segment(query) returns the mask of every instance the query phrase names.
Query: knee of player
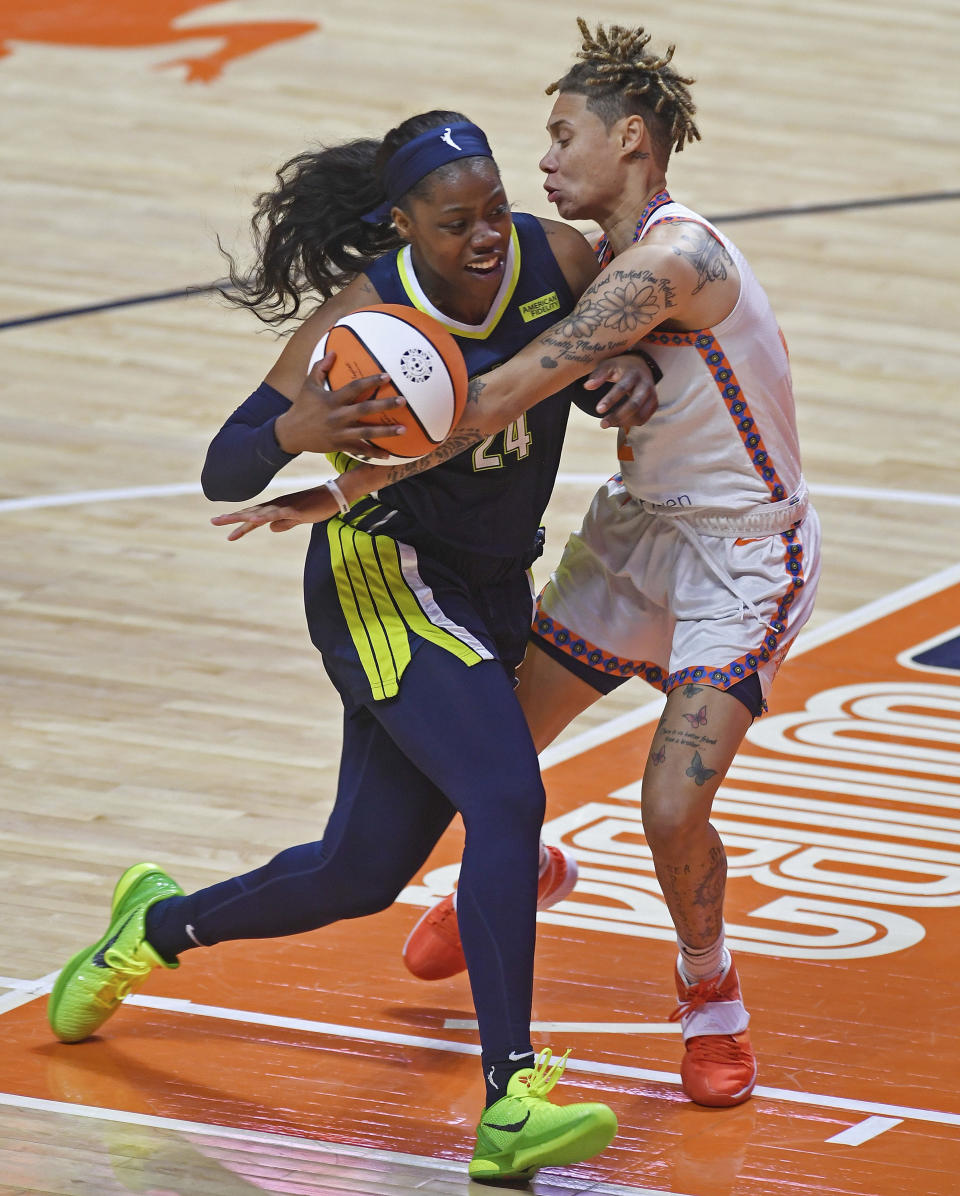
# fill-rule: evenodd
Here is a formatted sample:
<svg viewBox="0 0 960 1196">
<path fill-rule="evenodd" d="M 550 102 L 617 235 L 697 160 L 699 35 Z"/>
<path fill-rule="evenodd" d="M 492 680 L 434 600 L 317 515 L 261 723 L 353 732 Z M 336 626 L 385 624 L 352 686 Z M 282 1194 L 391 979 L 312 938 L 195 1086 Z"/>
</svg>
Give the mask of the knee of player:
<svg viewBox="0 0 960 1196">
<path fill-rule="evenodd" d="M 546 804 L 545 792 L 538 773 L 537 778 L 530 778 L 521 784 L 516 778 L 489 779 L 482 787 L 482 791 L 461 807 L 464 824 L 468 831 L 473 827 L 485 827 L 497 833 L 508 831 L 512 834 L 534 833 L 538 838 L 545 812 Z"/>
<path fill-rule="evenodd" d="M 642 805 L 642 821 L 645 838 L 653 854 L 682 850 L 684 844 L 697 838 L 709 822 L 709 807 L 703 807 L 698 804 L 688 804 L 678 800 L 648 800 L 646 792 Z"/>
<path fill-rule="evenodd" d="M 545 814 L 546 802 L 545 791 L 538 771 L 535 777 L 517 778 L 511 783 L 502 783 L 493 793 L 490 808 L 492 816 L 500 820 L 499 825 L 515 828 L 524 827 L 531 830 L 535 828 L 538 835 Z"/>
<path fill-rule="evenodd" d="M 326 873 L 310 898 L 304 893 L 304 914 L 313 919 L 317 927 L 334 921 L 364 917 L 381 912 L 391 906 L 410 879 L 410 872 L 405 863 L 402 869 L 398 863 L 396 868 L 382 867 L 366 870 L 356 863 L 352 868 Z"/>
<path fill-rule="evenodd" d="M 381 912 L 391 907 L 406 884 L 398 882 L 394 884 L 382 884 L 354 897 L 350 903 L 349 912 L 345 913 L 344 917 L 353 918 L 364 917 Z"/>
</svg>

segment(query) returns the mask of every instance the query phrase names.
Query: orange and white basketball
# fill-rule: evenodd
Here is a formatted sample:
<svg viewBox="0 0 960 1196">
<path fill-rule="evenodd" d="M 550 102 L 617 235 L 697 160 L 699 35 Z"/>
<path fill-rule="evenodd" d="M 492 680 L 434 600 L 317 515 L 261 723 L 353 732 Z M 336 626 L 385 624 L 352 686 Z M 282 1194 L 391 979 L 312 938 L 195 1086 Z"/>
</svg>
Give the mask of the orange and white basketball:
<svg viewBox="0 0 960 1196">
<path fill-rule="evenodd" d="M 327 386 L 336 390 L 357 378 L 386 372 L 391 380 L 381 385 L 373 397 L 381 398 L 400 393 L 406 405 L 372 418 L 370 440 L 390 453 L 389 458 L 373 458 L 356 455 L 358 459 L 384 465 L 420 459 L 442 443 L 459 420 L 466 401 L 468 377 L 463 355 L 451 334 L 436 320 L 415 308 L 385 303 L 360 309 L 340 319 L 319 341 L 310 360 L 310 367 L 329 351 L 337 356 L 327 375 Z M 401 423 L 407 429 L 402 435 L 377 440 L 375 425 Z"/>
</svg>

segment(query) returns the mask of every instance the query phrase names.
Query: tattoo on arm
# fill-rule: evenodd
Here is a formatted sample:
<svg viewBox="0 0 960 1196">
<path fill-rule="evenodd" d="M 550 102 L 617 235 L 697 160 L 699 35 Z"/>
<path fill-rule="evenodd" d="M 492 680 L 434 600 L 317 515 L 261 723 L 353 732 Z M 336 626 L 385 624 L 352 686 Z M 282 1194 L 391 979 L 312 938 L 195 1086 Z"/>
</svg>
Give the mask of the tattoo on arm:
<svg viewBox="0 0 960 1196">
<path fill-rule="evenodd" d="M 458 425 L 454 432 L 437 448 L 425 457 L 409 462 L 378 468 L 379 489 L 386 487 L 448 460 L 475 445 L 484 439 L 485 434 L 475 428 L 468 428 Z"/>
<path fill-rule="evenodd" d="M 681 234 L 682 244 L 672 246 L 673 253 L 688 261 L 697 272 L 697 284 L 692 293 L 697 295 L 708 283 L 725 280 L 728 276 L 728 269 L 732 264 L 731 256 L 723 245 L 704 227 L 693 225 L 689 230 L 684 229 Z"/>
<path fill-rule="evenodd" d="M 555 356 L 569 361 L 590 362 L 623 348 L 626 343 L 632 344 L 644 332 L 662 321 L 668 309 L 675 306 L 675 291 L 668 279 L 656 276 L 648 270 L 610 270 L 602 287 L 595 284 L 586 291 L 573 311 L 554 331 L 543 336 L 542 343 L 555 350 Z M 548 357 L 540 361 L 546 369 L 556 364 Z"/>
<path fill-rule="evenodd" d="M 487 384 L 483 381 L 482 377 L 478 376 L 470 379 L 468 384 L 467 399 L 467 405 L 476 405 L 479 401 L 481 395 Z"/>
</svg>

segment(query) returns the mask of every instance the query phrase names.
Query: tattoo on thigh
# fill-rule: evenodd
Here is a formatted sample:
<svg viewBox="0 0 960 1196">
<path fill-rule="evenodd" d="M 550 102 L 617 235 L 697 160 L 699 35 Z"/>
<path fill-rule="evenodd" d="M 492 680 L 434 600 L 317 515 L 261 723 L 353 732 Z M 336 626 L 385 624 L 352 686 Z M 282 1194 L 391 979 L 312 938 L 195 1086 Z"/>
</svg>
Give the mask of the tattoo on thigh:
<svg viewBox="0 0 960 1196">
<path fill-rule="evenodd" d="M 686 775 L 692 778 L 697 786 L 701 786 L 710 778 L 716 774 L 716 770 L 709 769 L 704 766 L 699 751 L 695 751 L 690 765 L 686 770 Z"/>
<path fill-rule="evenodd" d="M 690 727 L 679 727 L 661 722 L 656 734 L 662 737 L 661 744 L 672 744 L 696 750 L 706 747 L 716 746 L 717 742 L 716 738 L 704 733 L 696 733 L 693 728 L 701 724 L 697 715 L 689 717 Z M 705 717 L 702 723 L 706 723 Z"/>
<path fill-rule="evenodd" d="M 665 746 L 662 746 L 659 750 L 651 753 L 650 759 L 652 764 L 659 765 L 664 763 L 666 756 Z"/>
<path fill-rule="evenodd" d="M 691 727 L 705 726 L 707 723 L 707 708 L 704 704 L 696 713 L 683 713 L 684 720 L 688 722 Z"/>
</svg>

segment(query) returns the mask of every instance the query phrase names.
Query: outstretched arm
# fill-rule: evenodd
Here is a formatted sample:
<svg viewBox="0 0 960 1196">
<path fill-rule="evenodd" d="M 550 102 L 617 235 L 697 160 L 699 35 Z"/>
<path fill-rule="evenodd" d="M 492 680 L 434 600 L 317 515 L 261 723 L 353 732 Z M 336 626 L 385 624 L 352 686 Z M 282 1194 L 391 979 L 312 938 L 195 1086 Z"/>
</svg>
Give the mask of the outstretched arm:
<svg viewBox="0 0 960 1196">
<path fill-rule="evenodd" d="M 646 333 L 679 311 L 677 275 L 685 273 L 682 261 L 666 247 L 635 247 L 622 254 L 587 288 L 573 311 L 508 361 L 485 375 L 471 380 L 465 412 L 454 431 L 438 449 L 417 461 L 388 466 L 367 465 L 349 471 L 337 480 L 348 502 L 447 460 L 508 425 L 545 398 L 590 373 L 607 360 L 629 352 Z M 607 394 L 596 409 L 606 413 L 604 425 L 628 426 L 645 422 L 655 410 L 656 403 L 651 381 L 649 390 L 641 394 L 633 374 L 634 398 L 617 405 L 631 389 L 628 382 Z M 595 376 L 587 385 L 599 386 L 610 378 Z M 608 368 L 603 373 L 622 373 Z"/>
<path fill-rule="evenodd" d="M 465 413 L 449 437 L 432 453 L 416 461 L 386 466 L 361 464 L 338 477 L 333 491 L 324 485 L 213 518 L 216 526 L 235 525 L 228 538 L 235 541 L 261 525 L 282 532 L 300 523 L 320 522 L 342 510 L 339 498 L 350 504 L 371 491 L 383 488 L 454 457 L 510 423 L 535 404 L 593 371 L 585 386 L 594 389 L 610 381 L 614 384 L 597 406 L 598 412 L 607 412 L 602 424 L 624 426 L 643 424 L 657 408 L 652 373 L 642 358 L 627 356 L 632 346 L 649 330 L 670 316 L 675 306 L 674 287 L 668 270 L 676 266 L 671 254 L 661 250 L 633 251 L 623 254 L 587 288 L 572 314 L 533 341 L 512 359 L 483 376 L 471 379 Z"/>
<path fill-rule="evenodd" d="M 657 408 L 652 376 L 640 358 L 623 357 L 651 330 L 669 319 L 672 327 L 691 329 L 715 326 L 733 310 L 739 294 L 740 277 L 724 245 L 700 222 L 686 221 L 654 228 L 641 243 L 623 252 L 586 290 L 574 311 L 502 366 L 471 382 L 466 409 L 455 431 L 436 451 L 417 461 L 393 466 L 361 465 L 335 480 L 347 503 L 446 460 L 506 426 L 544 398 L 589 373 L 585 388 L 595 389 L 607 382 L 616 383 L 596 406 L 605 416 L 601 426 L 629 427 L 644 424 Z M 280 532 L 303 522 L 320 522 L 340 509 L 331 489 L 320 487 L 213 519 L 217 525 L 238 524 L 229 537 L 234 540 L 261 525 Z"/>
</svg>

